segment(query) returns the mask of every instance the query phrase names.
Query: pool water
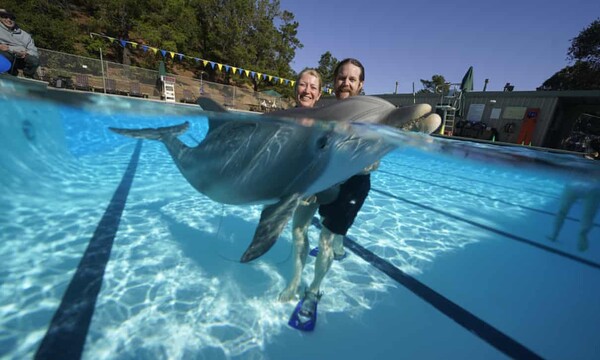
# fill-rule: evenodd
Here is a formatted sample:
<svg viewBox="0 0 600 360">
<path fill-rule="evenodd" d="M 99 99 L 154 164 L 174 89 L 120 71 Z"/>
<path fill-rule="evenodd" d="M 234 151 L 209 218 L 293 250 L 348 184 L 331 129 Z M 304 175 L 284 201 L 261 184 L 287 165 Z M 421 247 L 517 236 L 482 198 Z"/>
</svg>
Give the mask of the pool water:
<svg viewBox="0 0 600 360">
<path fill-rule="evenodd" d="M 258 223 L 261 206 L 220 205 L 194 190 L 182 177 L 162 143 L 125 138 L 107 130 L 109 126 L 132 128 L 165 126 L 189 121 L 192 127 L 180 138 L 192 147 L 207 133 L 207 120 L 197 106 L 170 104 L 108 95 L 73 93 L 0 77 L 0 227 L 0 358 L 166 359 L 447 358 L 546 358 L 591 359 L 600 357 L 600 215 L 596 213 L 587 251 L 577 251 L 577 239 L 582 213 L 581 202 L 571 209 L 556 243 L 548 241 L 564 186 L 574 180 L 598 182 L 598 164 L 565 155 L 541 153 L 530 149 L 489 147 L 438 139 L 402 147 L 386 156 L 372 178 L 372 190 L 344 243 L 351 256 L 334 263 L 323 284 L 317 328 L 311 333 L 302 333 L 286 325 L 295 303 L 280 303 L 276 298 L 292 274 L 291 232 L 289 225 L 269 253 L 249 264 L 238 263 Z M 305 284 L 312 278 L 315 259 L 309 257 L 304 276 Z M 312 246 L 317 245 L 318 222 L 308 231 Z"/>
</svg>

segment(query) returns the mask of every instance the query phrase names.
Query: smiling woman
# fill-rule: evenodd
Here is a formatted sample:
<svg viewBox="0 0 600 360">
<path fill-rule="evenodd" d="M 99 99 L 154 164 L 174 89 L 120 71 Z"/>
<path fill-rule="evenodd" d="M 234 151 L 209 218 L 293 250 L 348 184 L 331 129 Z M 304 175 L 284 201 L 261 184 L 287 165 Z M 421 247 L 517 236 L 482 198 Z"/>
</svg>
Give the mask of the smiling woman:
<svg viewBox="0 0 600 360">
<path fill-rule="evenodd" d="M 305 69 L 299 74 L 297 78 L 295 95 L 296 97 L 296 103 L 298 107 L 313 107 L 318 100 L 320 99 L 321 95 L 322 80 L 320 74 L 314 69 Z"/>
</svg>

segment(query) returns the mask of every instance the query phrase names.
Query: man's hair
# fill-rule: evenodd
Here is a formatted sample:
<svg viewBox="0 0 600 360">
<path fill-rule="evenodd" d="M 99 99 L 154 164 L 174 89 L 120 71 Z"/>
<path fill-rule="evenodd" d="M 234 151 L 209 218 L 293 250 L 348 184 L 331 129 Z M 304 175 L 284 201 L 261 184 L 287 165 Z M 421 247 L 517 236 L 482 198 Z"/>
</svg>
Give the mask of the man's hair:
<svg viewBox="0 0 600 360">
<path fill-rule="evenodd" d="M 308 74 L 313 76 L 317 78 L 319 91 L 321 91 L 322 85 L 322 79 L 320 73 L 316 70 L 312 68 L 306 68 L 299 73 L 296 79 L 296 81 L 295 88 L 297 92 L 298 82 L 303 74 Z"/>
<path fill-rule="evenodd" d="M 361 73 L 359 78 L 360 82 L 365 80 L 365 70 L 363 65 L 357 59 L 351 58 L 346 58 L 338 63 L 334 71 L 334 77 L 337 78 L 338 74 L 339 71 L 342 66 L 349 63 L 358 67 L 361 69 Z"/>
</svg>

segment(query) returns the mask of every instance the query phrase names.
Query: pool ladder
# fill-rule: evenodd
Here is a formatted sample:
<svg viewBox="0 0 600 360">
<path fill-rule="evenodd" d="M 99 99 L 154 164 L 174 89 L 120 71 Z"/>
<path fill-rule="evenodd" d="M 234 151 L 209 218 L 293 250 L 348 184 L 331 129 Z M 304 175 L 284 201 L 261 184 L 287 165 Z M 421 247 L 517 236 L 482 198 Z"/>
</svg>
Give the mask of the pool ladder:
<svg viewBox="0 0 600 360">
<path fill-rule="evenodd" d="M 439 134 L 451 136 L 454 129 L 456 112 L 460 109 L 462 95 L 462 91 L 460 89 L 460 84 L 451 84 L 447 84 L 449 91 L 445 94 L 442 88 L 442 94 L 440 102 L 436 107 L 436 111 L 442 118 L 442 124 Z"/>
</svg>

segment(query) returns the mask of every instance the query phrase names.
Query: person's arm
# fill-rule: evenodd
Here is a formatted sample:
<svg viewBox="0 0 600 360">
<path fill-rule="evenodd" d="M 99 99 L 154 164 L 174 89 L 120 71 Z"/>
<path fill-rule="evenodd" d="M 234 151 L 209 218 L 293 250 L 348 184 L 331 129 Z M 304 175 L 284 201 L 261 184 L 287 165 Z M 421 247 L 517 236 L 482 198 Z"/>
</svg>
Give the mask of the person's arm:
<svg viewBox="0 0 600 360">
<path fill-rule="evenodd" d="M 39 57 L 37 47 L 36 47 L 32 37 L 28 33 L 29 37 L 29 40 L 25 46 L 27 55 L 37 57 Z"/>
</svg>

